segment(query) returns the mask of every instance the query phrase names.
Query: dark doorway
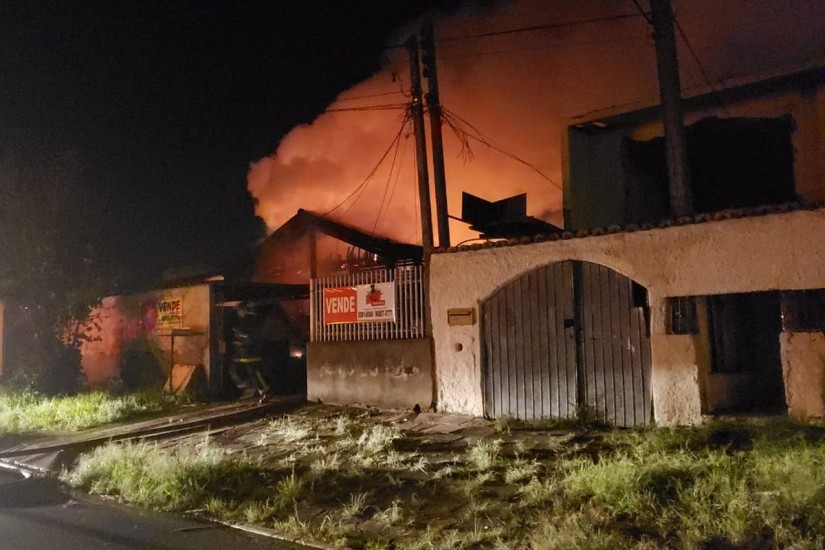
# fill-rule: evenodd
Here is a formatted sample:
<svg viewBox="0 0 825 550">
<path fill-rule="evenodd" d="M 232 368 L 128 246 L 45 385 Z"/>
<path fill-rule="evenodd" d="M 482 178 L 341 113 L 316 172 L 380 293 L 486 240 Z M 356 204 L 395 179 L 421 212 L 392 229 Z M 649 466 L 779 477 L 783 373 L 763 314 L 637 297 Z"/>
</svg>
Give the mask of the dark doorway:
<svg viewBox="0 0 825 550">
<path fill-rule="evenodd" d="M 711 296 L 708 301 L 712 363 L 712 374 L 731 375 L 736 381 L 736 386 L 730 389 L 737 397 L 728 401 L 728 410 L 715 412 L 740 412 L 785 413 L 787 408 L 785 400 L 781 361 L 779 336 L 781 329 L 779 291 L 762 292 Z M 715 377 L 720 381 L 724 377 Z"/>
<path fill-rule="evenodd" d="M 259 369 L 272 395 L 300 395 L 306 393 L 306 344 L 309 336 L 308 299 L 291 299 L 275 300 L 264 298 L 246 301 L 241 305 L 222 308 L 223 342 L 223 362 L 226 366 L 224 376 L 225 397 L 236 398 L 244 394 L 232 374 L 235 349 L 233 343 L 236 337 L 235 329 L 239 327 L 241 322 L 238 312 L 241 306 L 252 310 L 252 319 L 246 321 L 249 337 L 256 341 L 256 348 L 262 360 Z M 249 382 L 249 373 L 242 369 L 235 376 L 241 376 L 243 382 Z"/>
</svg>

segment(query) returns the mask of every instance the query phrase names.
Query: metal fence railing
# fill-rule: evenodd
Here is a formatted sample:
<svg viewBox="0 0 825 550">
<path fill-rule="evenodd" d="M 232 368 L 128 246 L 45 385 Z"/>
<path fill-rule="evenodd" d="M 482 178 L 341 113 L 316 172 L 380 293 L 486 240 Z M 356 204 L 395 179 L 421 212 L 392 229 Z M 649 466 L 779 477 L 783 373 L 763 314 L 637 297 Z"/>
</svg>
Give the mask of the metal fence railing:
<svg viewBox="0 0 825 550">
<path fill-rule="evenodd" d="M 421 265 L 407 265 L 389 269 L 381 269 L 358 272 L 318 279 L 310 280 L 310 340 L 315 342 L 350 341 L 423 338 L 425 333 L 424 324 L 424 301 L 423 274 Z M 354 288 L 365 284 L 394 282 L 395 303 L 395 320 L 380 322 L 361 322 L 325 323 L 324 314 L 324 289 Z"/>
</svg>

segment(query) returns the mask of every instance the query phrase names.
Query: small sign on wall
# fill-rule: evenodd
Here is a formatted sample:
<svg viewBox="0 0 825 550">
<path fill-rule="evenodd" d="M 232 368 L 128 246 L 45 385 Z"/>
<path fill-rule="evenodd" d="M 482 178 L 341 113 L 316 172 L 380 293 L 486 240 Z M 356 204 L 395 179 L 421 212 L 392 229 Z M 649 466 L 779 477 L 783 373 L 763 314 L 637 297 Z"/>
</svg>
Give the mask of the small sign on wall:
<svg viewBox="0 0 825 550">
<path fill-rule="evenodd" d="M 165 329 L 178 328 L 183 327 L 183 306 L 181 297 L 176 297 L 172 298 L 166 298 L 158 300 L 157 305 L 157 328 Z"/>
<path fill-rule="evenodd" d="M 476 321 L 475 314 L 475 308 L 452 308 L 448 310 L 448 326 L 461 326 L 474 325 Z"/>
</svg>

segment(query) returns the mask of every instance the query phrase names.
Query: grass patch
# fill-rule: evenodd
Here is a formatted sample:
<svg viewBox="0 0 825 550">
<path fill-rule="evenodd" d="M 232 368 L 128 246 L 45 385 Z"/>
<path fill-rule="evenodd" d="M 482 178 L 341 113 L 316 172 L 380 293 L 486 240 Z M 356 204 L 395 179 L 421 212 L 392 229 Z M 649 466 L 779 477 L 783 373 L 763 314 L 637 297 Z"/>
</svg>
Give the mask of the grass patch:
<svg viewBox="0 0 825 550">
<path fill-rule="evenodd" d="M 257 480 L 259 472 L 249 460 L 235 456 L 206 438 L 201 441 L 178 446 L 173 453 L 153 443 L 112 443 L 95 449 L 91 454 L 82 456 L 76 468 L 61 473 L 61 479 L 71 485 L 85 489 L 94 494 L 116 495 L 125 501 L 139 504 L 157 510 L 185 510 L 198 507 L 212 499 L 227 487 L 232 487 L 233 496 L 240 495 L 261 494 Z"/>
<path fill-rule="evenodd" d="M 223 445 L 202 437 L 169 451 L 153 444 L 112 444 L 86 456 L 62 477 L 77 486 L 166 511 L 199 508 L 222 519 L 263 525 L 296 537 L 310 537 L 340 548 L 640 548 L 825 548 L 825 428 L 784 422 L 758 426 L 716 423 L 696 428 L 629 430 L 596 429 L 590 422 L 564 432 L 557 424 L 548 427 L 511 424 L 493 431 L 495 438 L 482 438 L 467 447 L 429 453 L 396 443 L 406 435 L 394 427 L 365 418 L 342 416 L 315 420 L 308 416 L 285 417 L 268 425 L 266 454 L 254 461 L 225 441 Z M 251 438 L 245 448 L 261 449 Z"/>
<path fill-rule="evenodd" d="M 468 459 L 473 468 L 478 471 L 483 472 L 490 469 L 494 465 L 498 459 L 501 447 L 501 439 L 493 440 L 479 440 L 474 446 L 470 448 L 468 455 Z"/>
<path fill-rule="evenodd" d="M 172 406 L 164 401 L 160 394 L 143 393 L 117 397 L 110 396 L 103 392 L 91 392 L 73 396 L 49 398 L 33 393 L 0 393 L 0 433 L 20 433 L 40 431 L 76 431 L 150 415 L 169 410 Z"/>
</svg>

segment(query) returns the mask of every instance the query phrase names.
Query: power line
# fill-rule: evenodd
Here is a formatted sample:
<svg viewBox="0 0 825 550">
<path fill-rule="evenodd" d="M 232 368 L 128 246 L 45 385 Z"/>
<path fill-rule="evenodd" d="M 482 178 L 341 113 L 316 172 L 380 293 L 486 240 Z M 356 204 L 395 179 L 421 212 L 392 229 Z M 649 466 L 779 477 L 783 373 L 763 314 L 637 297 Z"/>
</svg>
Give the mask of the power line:
<svg viewBox="0 0 825 550">
<path fill-rule="evenodd" d="M 634 13 L 585 19 L 558 23 L 553 23 L 496 31 L 440 38 L 434 42 L 441 43 L 505 35 L 556 29 L 595 23 L 614 21 L 639 17 L 641 15 Z M 386 50 L 407 48 L 406 44 L 396 44 L 385 47 Z"/>
<path fill-rule="evenodd" d="M 402 148 L 402 155 L 399 161 L 399 165 L 397 170 L 395 179 L 390 194 L 389 198 L 387 201 L 387 210 L 391 203 L 400 177 L 401 171 L 408 147 Z"/>
<path fill-rule="evenodd" d="M 462 144 L 462 154 L 468 157 L 472 157 L 472 152 L 469 147 L 469 140 L 473 139 L 502 154 L 528 167 L 544 179 L 560 190 L 562 190 L 562 186 L 557 182 L 542 172 L 538 167 L 518 156 L 506 150 L 489 138 L 484 135 L 473 125 L 458 115 L 442 106 L 442 111 L 444 120 L 454 132 Z M 472 132 L 468 131 L 468 127 Z"/>
<path fill-rule="evenodd" d="M 647 35 L 632 35 L 596 40 L 592 40 L 577 42 L 567 42 L 549 45 L 509 49 L 491 50 L 469 53 L 440 55 L 439 58 L 443 60 L 472 57 L 479 57 L 489 55 L 502 55 L 514 53 L 519 53 L 578 46 L 592 45 L 616 42 L 639 40 L 647 38 Z"/>
<path fill-rule="evenodd" d="M 364 95 L 360 96 L 353 97 L 349 97 L 335 100 L 333 103 L 334 104 L 351 101 L 374 98 L 378 97 L 382 97 L 386 96 L 404 94 L 404 92 L 400 90 L 396 91 Z"/>
<path fill-rule="evenodd" d="M 327 109 L 322 113 L 343 112 L 357 112 L 374 111 L 407 109 L 407 103 L 401 103 L 399 104 L 388 104 L 342 108 Z"/>
<path fill-rule="evenodd" d="M 386 203 L 387 208 L 389 205 L 387 198 L 391 185 L 390 185 L 395 167 L 401 141 L 399 138 L 395 143 L 395 148 L 387 179 L 387 181 L 379 208 L 372 230 L 372 234 L 374 235 Z M 406 123 L 402 130 L 407 128 L 408 122 Z M 400 163 L 398 169 L 398 174 L 400 174 Z M 396 178 L 396 184 L 397 182 L 397 176 Z"/>
<path fill-rule="evenodd" d="M 358 191 L 363 191 L 393 148 L 400 139 L 408 122 L 408 118 L 406 115 L 398 132 L 393 139 L 389 146 L 384 152 L 376 164 L 361 183 L 343 200 L 334 207 L 323 214 L 322 217 L 326 217 L 349 201 Z M 344 214 L 349 211 L 357 199 L 344 211 Z"/>
<path fill-rule="evenodd" d="M 633 13 L 629 14 L 624 14 L 564 22 L 539 25 L 504 30 L 442 38 L 437 40 L 438 43 L 504 35 L 555 29 L 588 24 L 626 19 L 639 17 L 639 14 Z"/>
<path fill-rule="evenodd" d="M 673 19 L 675 26 L 678 31 L 690 54 L 699 69 L 706 84 L 709 88 L 714 99 L 722 110 L 726 112 L 726 107 L 721 99 L 702 62 L 687 36 L 677 17 L 674 15 Z M 641 15 L 644 16 L 648 23 L 652 26 L 653 22 L 651 15 L 647 12 L 645 12 L 638 0 L 631 0 Z"/>
<path fill-rule="evenodd" d="M 638 1 L 639 0 L 631 0 L 633 4 L 634 4 L 641 15 L 645 18 L 648 23 L 648 24 L 652 25 L 653 21 L 652 17 L 649 12 L 645 12 L 644 10 Z"/>
<path fill-rule="evenodd" d="M 676 17 L 674 17 L 674 23 L 681 37 L 698 67 L 707 85 L 710 89 L 713 97 L 723 111 L 726 111 L 726 107 L 723 102 L 716 88 L 711 80 L 702 63 L 681 25 Z"/>
</svg>

